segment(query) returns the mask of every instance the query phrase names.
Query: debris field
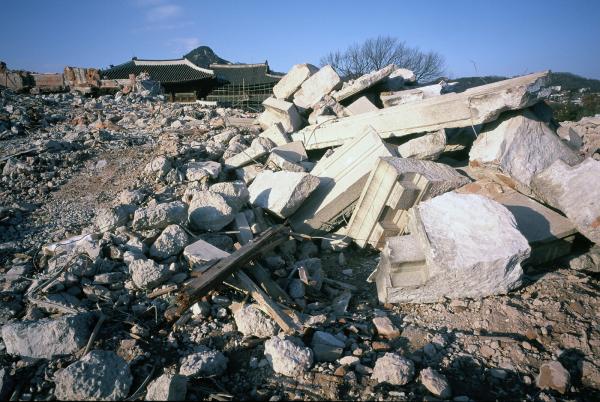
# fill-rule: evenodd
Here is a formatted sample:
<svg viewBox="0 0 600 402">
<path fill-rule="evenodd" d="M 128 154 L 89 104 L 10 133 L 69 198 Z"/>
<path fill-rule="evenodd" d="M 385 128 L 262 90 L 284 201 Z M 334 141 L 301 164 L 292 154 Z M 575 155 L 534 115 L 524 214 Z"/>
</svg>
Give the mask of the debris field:
<svg viewBox="0 0 600 402">
<path fill-rule="evenodd" d="M 345 82 L 331 66 L 294 65 L 274 88 L 261 113 L 190 103 L 169 103 L 146 75 L 115 95 L 94 96 L 80 93 L 20 94 L 0 88 L 0 398 L 15 400 L 376 400 L 597 400 L 600 396 L 600 117 L 557 123 L 545 101 L 550 72 L 534 73 L 454 93 L 452 82 L 420 87 L 411 71 L 392 65 Z"/>
</svg>

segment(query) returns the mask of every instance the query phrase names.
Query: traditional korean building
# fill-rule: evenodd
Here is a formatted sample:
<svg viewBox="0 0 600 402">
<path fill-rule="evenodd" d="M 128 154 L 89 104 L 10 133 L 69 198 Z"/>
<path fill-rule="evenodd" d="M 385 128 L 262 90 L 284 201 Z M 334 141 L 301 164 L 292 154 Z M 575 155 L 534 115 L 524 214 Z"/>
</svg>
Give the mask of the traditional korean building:
<svg viewBox="0 0 600 402">
<path fill-rule="evenodd" d="M 272 72 L 269 68 L 268 64 L 265 60 L 265 63 L 251 64 L 212 64 L 208 67 L 214 71 L 216 79 L 216 86 L 208 95 L 206 99 L 209 101 L 215 101 L 224 106 L 244 108 L 258 110 L 262 109 L 261 105 L 262 101 L 272 95 L 272 89 L 282 77 L 282 74 Z"/>
<path fill-rule="evenodd" d="M 165 93 L 172 100 L 192 100 L 205 98 L 215 84 L 215 73 L 211 70 L 199 67 L 186 59 L 156 60 L 145 60 L 134 58 L 131 61 L 115 66 L 101 72 L 102 79 L 122 80 L 129 79 L 131 74 L 138 75 L 144 72 L 148 74 L 151 79 L 160 83 Z"/>
</svg>

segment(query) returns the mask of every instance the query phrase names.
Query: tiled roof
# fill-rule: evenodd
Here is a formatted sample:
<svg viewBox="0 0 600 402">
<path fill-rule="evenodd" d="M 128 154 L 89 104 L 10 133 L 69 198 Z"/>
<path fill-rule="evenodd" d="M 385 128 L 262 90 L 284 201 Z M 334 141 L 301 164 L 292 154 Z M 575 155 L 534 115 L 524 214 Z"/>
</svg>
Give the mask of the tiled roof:
<svg viewBox="0 0 600 402">
<path fill-rule="evenodd" d="M 230 84 L 236 85 L 240 85 L 244 84 L 249 85 L 275 83 L 279 81 L 282 77 L 282 75 L 274 74 L 269 70 L 267 63 L 262 63 L 260 64 L 211 64 L 209 67 L 214 71 L 217 78 Z"/>
<path fill-rule="evenodd" d="M 214 73 L 210 70 L 199 67 L 195 65 L 186 59 L 164 60 L 144 60 L 134 59 L 130 61 L 110 68 L 101 72 L 102 77 L 108 79 L 127 79 L 131 73 L 137 75 L 143 72 L 147 72 L 153 80 L 165 83 L 170 83 L 190 81 L 194 81 L 214 77 Z"/>
</svg>

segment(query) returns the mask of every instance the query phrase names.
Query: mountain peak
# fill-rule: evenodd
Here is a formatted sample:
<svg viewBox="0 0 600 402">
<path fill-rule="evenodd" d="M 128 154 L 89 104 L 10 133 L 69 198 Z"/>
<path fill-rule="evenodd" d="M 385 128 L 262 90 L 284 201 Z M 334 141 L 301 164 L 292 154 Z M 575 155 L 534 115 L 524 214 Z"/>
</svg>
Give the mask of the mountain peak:
<svg viewBox="0 0 600 402">
<path fill-rule="evenodd" d="M 189 60 L 196 65 L 203 68 L 208 68 L 210 64 L 230 64 L 230 62 L 226 60 L 219 57 L 210 47 L 206 46 L 201 46 L 192 50 L 183 56 L 185 58 Z"/>
</svg>

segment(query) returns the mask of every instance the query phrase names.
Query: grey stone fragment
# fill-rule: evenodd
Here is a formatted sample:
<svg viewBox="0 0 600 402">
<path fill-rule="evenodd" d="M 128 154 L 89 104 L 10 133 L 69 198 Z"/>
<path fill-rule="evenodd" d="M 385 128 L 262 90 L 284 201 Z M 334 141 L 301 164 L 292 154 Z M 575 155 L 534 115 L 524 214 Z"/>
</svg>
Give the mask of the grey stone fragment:
<svg viewBox="0 0 600 402">
<path fill-rule="evenodd" d="M 185 400 L 187 389 L 187 378 L 183 376 L 175 374 L 164 374 L 154 380 L 148 385 L 145 400 L 150 401 L 176 401 Z"/>
<path fill-rule="evenodd" d="M 158 264 L 152 259 L 138 258 L 128 262 L 128 267 L 133 282 L 138 289 L 151 290 L 167 280 L 171 273 L 167 265 Z"/>
<path fill-rule="evenodd" d="M 561 160 L 570 165 L 578 163 L 580 159 L 569 147 L 565 145 L 549 126 L 534 115 L 531 111 L 525 110 L 515 115 L 510 113 L 505 118 L 485 126 L 473 144 L 469 154 L 469 164 L 473 167 L 483 166 L 489 169 L 495 169 L 508 176 L 514 181 L 520 191 L 530 195 L 530 189 L 531 181 L 536 174 L 541 172 L 557 160 Z"/>
<path fill-rule="evenodd" d="M 273 320 L 268 317 L 253 304 L 249 304 L 242 307 L 234 313 L 234 318 L 238 330 L 245 336 L 254 336 L 260 338 L 267 338 L 276 335 L 278 331 L 277 326 Z"/>
<path fill-rule="evenodd" d="M 149 174 L 155 174 L 159 178 L 163 177 L 171 170 L 172 166 L 170 159 L 164 156 L 158 156 L 148 163 L 145 167 L 144 171 Z"/>
<path fill-rule="evenodd" d="M 265 356 L 276 373 L 291 377 L 296 377 L 301 375 L 312 367 L 313 361 L 313 353 L 310 348 L 299 346 L 290 340 L 277 337 L 273 337 L 265 342 Z"/>
<path fill-rule="evenodd" d="M 180 201 L 173 201 L 175 202 L 164 203 L 139 209 L 135 211 L 133 223 L 133 228 L 137 230 L 152 229 L 163 229 L 171 224 L 181 224 L 185 222 L 187 217 L 187 205 Z"/>
<path fill-rule="evenodd" d="M 550 389 L 555 390 L 563 394 L 568 391 L 570 384 L 570 374 L 562 365 L 559 361 L 546 361 L 540 367 L 540 372 L 536 380 L 536 385 L 541 389 Z"/>
<path fill-rule="evenodd" d="M 186 179 L 190 181 L 197 181 L 209 178 L 212 179 L 216 179 L 219 175 L 221 171 L 221 164 L 217 162 L 211 161 L 201 161 L 197 162 L 189 162 L 185 167 Z"/>
<path fill-rule="evenodd" d="M 120 226 L 124 226 L 128 222 L 129 216 L 135 209 L 135 207 L 130 205 L 121 205 L 111 208 L 104 208 L 100 210 L 96 217 L 95 221 L 95 225 L 98 230 L 102 232 L 106 232 L 111 231 L 116 228 Z"/>
<path fill-rule="evenodd" d="M 371 378 L 375 380 L 379 383 L 387 383 L 393 385 L 405 385 L 413 379 L 415 372 L 414 363 L 410 360 L 394 353 L 387 353 L 382 357 L 378 358 L 375 364 Z"/>
<path fill-rule="evenodd" d="M 587 157 L 581 164 L 572 167 L 559 160 L 533 178 L 532 185 L 534 192 L 548 204 L 562 211 L 571 221 L 582 234 L 596 244 L 600 244 L 600 195 L 600 186 L 598 182 L 600 175 L 600 162 Z"/>
<path fill-rule="evenodd" d="M 385 283 L 385 276 L 377 277 L 379 297 L 387 293 L 386 302 L 409 302 L 413 303 L 434 302 L 442 297 L 455 298 L 475 298 L 507 293 L 521 284 L 523 272 L 521 264 L 529 255 L 531 250 L 527 241 L 517 228 L 515 218 L 506 207 L 484 196 L 450 192 L 419 204 L 409 211 L 410 232 L 414 239 L 412 247 L 421 247 L 425 255 L 425 265 L 421 265 L 422 282 L 403 287 L 401 281 L 390 288 Z"/>
<path fill-rule="evenodd" d="M 201 345 L 197 349 L 198 351 L 187 356 L 182 359 L 179 371 L 181 375 L 198 378 L 205 378 L 220 375 L 224 373 L 227 367 L 228 359 L 224 354 Z"/>
<path fill-rule="evenodd" d="M 233 210 L 226 201 L 222 195 L 209 191 L 200 191 L 195 194 L 190 203 L 189 208 L 189 220 L 191 225 L 196 229 L 206 231 L 218 231 L 233 221 L 235 215 Z"/>
<path fill-rule="evenodd" d="M 200 239 L 195 242 L 185 247 L 183 255 L 188 261 L 192 268 L 197 268 L 218 259 L 227 257 L 230 254 L 226 252 L 206 241 Z"/>
<path fill-rule="evenodd" d="M 145 198 L 144 192 L 139 189 L 133 190 L 124 190 L 120 193 L 119 198 L 121 204 L 130 204 L 139 205 Z"/>
<path fill-rule="evenodd" d="M 256 176 L 249 188 L 250 196 L 250 201 L 253 205 L 261 207 L 268 210 L 281 218 L 285 218 L 293 214 L 317 187 L 319 184 L 319 179 L 307 173 L 293 172 L 273 172 L 266 170 Z"/>
<path fill-rule="evenodd" d="M 444 399 L 450 398 L 452 394 L 451 388 L 445 376 L 436 371 L 429 367 L 420 371 L 420 378 L 421 382 L 425 387 L 430 392 L 437 397 Z"/>
<path fill-rule="evenodd" d="M 427 134 L 423 136 L 408 141 L 398 147 L 398 152 L 401 157 L 406 158 L 413 158 L 423 160 L 436 160 L 444 150 L 446 146 L 446 135 L 445 130 L 441 129 L 436 132 Z"/>
<path fill-rule="evenodd" d="M 94 350 L 62 370 L 58 371 L 55 375 L 55 381 L 56 387 L 54 393 L 56 398 L 60 400 L 121 400 L 127 397 L 132 381 L 132 377 L 127 363 L 112 351 Z"/>
<path fill-rule="evenodd" d="M 168 225 L 151 246 L 149 251 L 151 256 L 160 259 L 165 259 L 171 256 L 178 255 L 187 245 L 189 241 L 189 235 L 178 225 Z"/>
<path fill-rule="evenodd" d="M 210 186 L 209 190 L 222 196 L 230 207 L 236 212 L 240 211 L 244 205 L 248 204 L 249 198 L 249 192 L 245 183 L 241 181 L 235 181 L 233 182 L 223 182 L 214 184 Z"/>
<path fill-rule="evenodd" d="M 56 319 L 45 318 L 37 321 L 21 321 L 5 324 L 2 328 L 2 337 L 7 353 L 32 358 L 52 358 L 63 355 L 69 355 L 75 353 L 86 344 L 90 334 L 90 316 L 86 314 L 66 315 Z"/>
</svg>

